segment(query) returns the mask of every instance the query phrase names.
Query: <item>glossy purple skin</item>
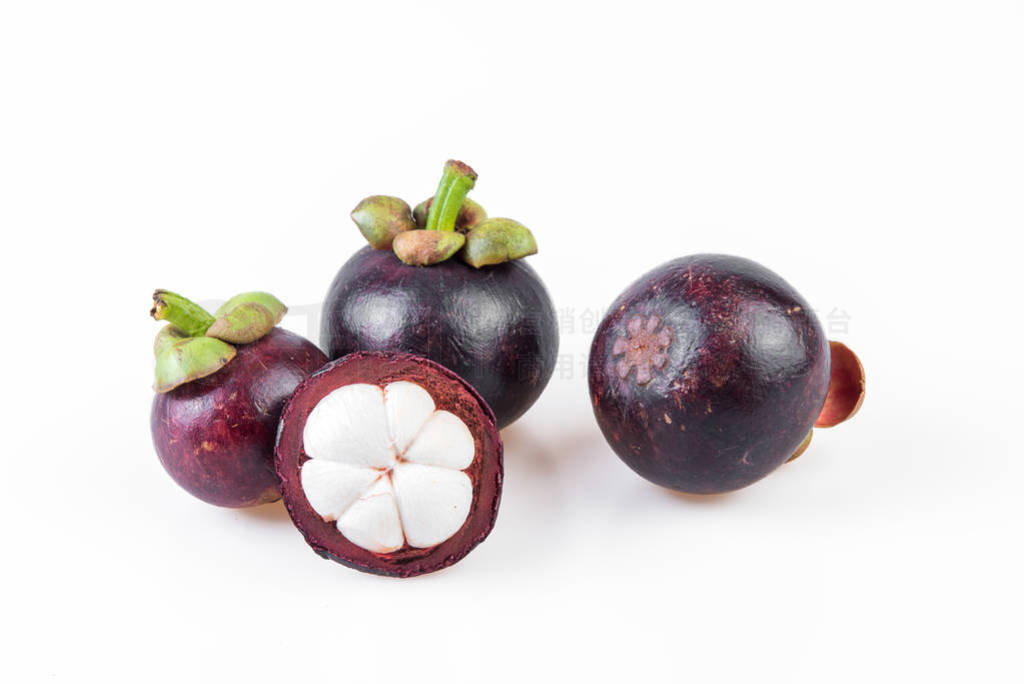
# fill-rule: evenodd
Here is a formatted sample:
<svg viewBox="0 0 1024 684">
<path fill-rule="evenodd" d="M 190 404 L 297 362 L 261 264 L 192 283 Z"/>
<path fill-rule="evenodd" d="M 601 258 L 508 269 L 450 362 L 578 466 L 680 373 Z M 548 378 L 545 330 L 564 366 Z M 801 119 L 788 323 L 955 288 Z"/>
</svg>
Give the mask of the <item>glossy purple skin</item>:
<svg viewBox="0 0 1024 684">
<path fill-rule="evenodd" d="M 323 310 L 321 344 L 332 360 L 356 351 L 394 351 L 407 352 L 433 360 L 465 379 L 480 393 L 496 415 L 499 429 L 513 423 L 534 403 L 548 383 L 557 361 L 558 335 L 554 310 L 548 293 L 533 269 L 522 260 L 476 269 L 454 259 L 427 267 L 406 266 L 390 251 L 364 248 L 355 253 L 338 273 L 331 286 Z"/>
<path fill-rule="evenodd" d="M 162 465 L 180 486 L 203 501 L 224 507 L 246 507 L 279 500 L 281 493 L 273 459 L 278 419 L 287 399 L 302 380 L 327 362 L 326 356 L 308 340 L 276 327 L 266 336 L 252 344 L 238 346 L 236 356 L 216 373 L 180 386 L 169 392 L 155 395 L 151 413 L 151 428 L 155 447 Z"/>
<path fill-rule="evenodd" d="M 731 491 L 754 483 L 788 460 L 811 429 L 823 405 L 828 388 L 830 367 L 829 345 L 820 324 L 802 297 L 778 275 L 748 259 L 723 255 L 696 255 L 673 260 L 642 276 L 618 297 L 597 330 L 589 358 L 589 381 L 594 414 L 608 442 L 624 462 L 647 480 L 682 492 L 707 494 Z M 621 365 L 631 357 L 621 352 L 631 339 L 648 333 L 630 334 L 629 324 L 637 319 L 654 330 L 633 358 L 652 358 L 649 381 L 641 383 L 643 363 Z"/>
</svg>

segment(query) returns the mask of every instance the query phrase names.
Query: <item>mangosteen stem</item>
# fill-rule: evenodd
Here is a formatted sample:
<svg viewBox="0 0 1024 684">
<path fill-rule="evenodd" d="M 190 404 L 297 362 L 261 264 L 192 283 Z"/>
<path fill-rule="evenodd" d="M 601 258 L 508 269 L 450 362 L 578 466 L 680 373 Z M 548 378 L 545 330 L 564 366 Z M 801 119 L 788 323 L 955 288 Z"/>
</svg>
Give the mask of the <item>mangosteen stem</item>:
<svg viewBox="0 0 1024 684">
<path fill-rule="evenodd" d="M 165 320 L 187 336 L 192 337 L 203 336 L 215 320 L 213 316 L 200 306 L 184 297 L 165 290 L 156 290 L 153 295 L 154 304 L 150 314 L 155 320 Z"/>
<path fill-rule="evenodd" d="M 448 160 L 445 164 L 442 177 L 430 207 L 426 222 L 425 228 L 429 230 L 454 231 L 457 217 L 468 192 L 474 187 L 477 176 L 476 172 L 465 163 L 454 160 Z"/>
</svg>

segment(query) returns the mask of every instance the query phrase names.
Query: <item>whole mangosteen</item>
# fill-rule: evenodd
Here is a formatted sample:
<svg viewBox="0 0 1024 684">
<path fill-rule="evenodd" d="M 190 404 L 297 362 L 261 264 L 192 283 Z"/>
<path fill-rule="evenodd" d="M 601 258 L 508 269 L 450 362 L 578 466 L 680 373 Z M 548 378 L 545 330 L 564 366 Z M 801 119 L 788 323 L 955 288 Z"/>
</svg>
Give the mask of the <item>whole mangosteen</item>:
<svg viewBox="0 0 1024 684">
<path fill-rule="evenodd" d="M 252 292 L 233 297 L 212 316 L 193 302 L 173 293 L 158 289 L 154 295 L 153 317 L 170 323 L 156 336 L 156 393 L 151 410 L 151 427 L 154 444 L 162 466 L 182 488 L 205 502 L 225 507 L 245 507 L 276 501 L 282 496 L 273 463 L 273 452 L 278 420 L 285 401 L 302 379 L 327 362 L 327 358 L 312 342 L 275 326 L 287 311 L 281 302 L 268 293 Z"/>
<path fill-rule="evenodd" d="M 831 427 L 856 413 L 864 396 L 864 372 L 855 354 L 839 342 L 828 343 L 818 319 L 802 297 L 782 278 L 754 261 L 734 256 L 707 254 L 674 259 L 639 278 L 617 298 L 597 329 L 589 357 L 589 386 L 596 421 L 616 454 L 637 473 L 654 483 L 683 492 L 699 494 L 720 493 L 746 487 L 800 454 L 809 445 L 813 427 Z"/>
<path fill-rule="evenodd" d="M 465 198 L 478 176 L 462 162 L 448 161 L 435 196 L 412 209 L 397 197 L 373 196 L 361 201 L 351 216 L 370 244 L 354 254 L 342 267 L 330 287 L 323 309 L 321 344 L 332 359 L 360 350 L 403 351 L 426 357 L 456 372 L 478 390 L 495 414 L 500 429 L 514 422 L 537 400 L 551 377 L 557 357 L 558 335 L 552 302 L 536 271 L 519 259 L 538 251 L 531 231 L 511 219 L 489 218 L 481 206 Z"/>
<path fill-rule="evenodd" d="M 474 389 L 451 371 L 431 361 L 405 353 L 358 352 L 333 362 L 300 383 L 282 413 L 276 449 L 276 465 L 289 515 L 317 554 L 365 572 L 406 577 L 437 571 L 460 560 L 489 534 L 496 518 L 502 485 L 502 444 L 492 412 Z"/>
</svg>

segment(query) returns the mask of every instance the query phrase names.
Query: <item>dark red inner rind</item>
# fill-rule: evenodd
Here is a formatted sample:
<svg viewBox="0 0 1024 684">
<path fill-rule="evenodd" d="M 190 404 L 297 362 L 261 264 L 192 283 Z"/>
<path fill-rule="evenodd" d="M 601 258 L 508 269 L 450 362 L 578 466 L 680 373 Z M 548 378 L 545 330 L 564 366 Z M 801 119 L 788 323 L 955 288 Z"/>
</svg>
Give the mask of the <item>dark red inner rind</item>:
<svg viewBox="0 0 1024 684">
<path fill-rule="evenodd" d="M 387 352 L 356 352 L 329 364 L 301 383 L 284 409 L 277 437 L 276 464 L 286 506 L 293 521 L 316 552 L 322 556 L 363 571 L 391 576 L 408 577 L 440 570 L 460 560 L 489 534 L 495 522 L 500 499 L 503 472 L 502 443 L 491 410 L 475 390 L 457 375 L 436 363 L 410 354 Z M 451 538 L 433 547 L 418 549 L 407 546 L 393 553 L 377 554 L 353 544 L 338 531 L 334 522 L 325 522 L 310 506 L 301 485 L 300 467 L 308 458 L 303 447 L 303 430 L 310 412 L 327 394 L 340 387 L 357 383 L 367 383 L 383 387 L 394 381 L 408 381 L 421 385 L 430 393 L 438 410 L 446 410 L 456 415 L 466 424 L 474 438 L 476 452 L 473 463 L 465 471 L 473 483 L 473 502 L 465 523 Z"/>
<path fill-rule="evenodd" d="M 865 393 L 865 376 L 863 366 L 854 352 L 841 342 L 830 341 L 831 357 L 831 378 L 824 405 L 815 423 L 815 427 L 832 427 L 849 419 L 858 412 L 863 402 Z"/>
</svg>

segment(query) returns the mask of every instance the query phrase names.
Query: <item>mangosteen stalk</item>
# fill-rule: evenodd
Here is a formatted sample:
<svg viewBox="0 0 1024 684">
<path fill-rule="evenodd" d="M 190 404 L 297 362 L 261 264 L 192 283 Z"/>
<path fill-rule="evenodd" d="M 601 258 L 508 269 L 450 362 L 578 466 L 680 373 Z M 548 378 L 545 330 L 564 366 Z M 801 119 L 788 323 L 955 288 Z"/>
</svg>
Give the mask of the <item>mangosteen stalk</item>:
<svg viewBox="0 0 1024 684">
<path fill-rule="evenodd" d="M 441 180 L 429 210 L 425 227 L 427 230 L 454 231 L 459 212 L 468 193 L 474 187 L 477 176 L 475 171 L 465 163 L 454 160 L 448 160 L 445 164 Z"/>
<path fill-rule="evenodd" d="M 196 337 L 203 336 L 214 322 L 215 318 L 199 305 L 186 298 L 172 292 L 164 290 L 155 290 L 153 297 L 154 304 L 150 314 L 156 320 L 165 320 L 189 337 Z"/>
</svg>

